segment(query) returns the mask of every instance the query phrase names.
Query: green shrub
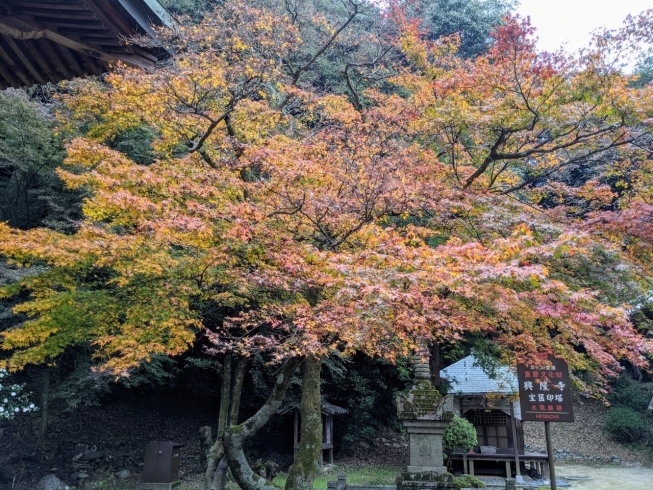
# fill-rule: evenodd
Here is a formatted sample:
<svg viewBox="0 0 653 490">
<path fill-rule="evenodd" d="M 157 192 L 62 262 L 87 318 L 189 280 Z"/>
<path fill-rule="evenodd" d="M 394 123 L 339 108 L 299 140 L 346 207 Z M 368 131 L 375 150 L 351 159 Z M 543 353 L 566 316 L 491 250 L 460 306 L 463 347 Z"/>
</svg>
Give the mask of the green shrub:
<svg viewBox="0 0 653 490">
<path fill-rule="evenodd" d="M 109 142 L 112 149 L 116 150 L 128 156 L 131 160 L 140 165 L 149 165 L 155 161 L 155 155 L 152 146 L 152 144 L 156 137 L 154 131 L 149 128 L 142 126 L 119 133 L 113 140 Z"/>
<path fill-rule="evenodd" d="M 485 486 L 483 482 L 476 477 L 471 475 L 462 475 L 464 476 L 454 478 L 454 484 L 455 488 L 459 489 L 464 488 L 484 488 Z"/>
<path fill-rule="evenodd" d="M 455 416 L 448 428 L 446 430 L 443 439 L 443 446 L 446 453 L 450 454 L 452 450 L 461 449 L 468 450 L 476 446 L 478 442 L 476 430 L 472 424 L 465 419 L 458 416 Z"/>
<path fill-rule="evenodd" d="M 62 138 L 53 131 L 54 125 L 46 107 L 30 100 L 26 93 L 18 89 L 0 92 L 0 222 L 5 222 L 12 227 L 27 229 L 43 225 L 54 227 L 55 222 L 60 228 L 71 219 L 78 219 L 78 191 L 66 190 L 56 172 L 65 155 Z"/>
<path fill-rule="evenodd" d="M 616 440 L 628 443 L 637 441 L 643 437 L 644 433 L 644 424 L 639 414 L 629 408 L 623 407 L 612 407 L 608 412 L 605 429 L 611 433 Z"/>
<path fill-rule="evenodd" d="M 613 391 L 607 398 L 613 405 L 626 407 L 640 413 L 646 412 L 649 403 L 653 394 L 653 385 L 640 382 L 632 379 L 627 373 L 623 373 L 613 384 Z"/>
</svg>

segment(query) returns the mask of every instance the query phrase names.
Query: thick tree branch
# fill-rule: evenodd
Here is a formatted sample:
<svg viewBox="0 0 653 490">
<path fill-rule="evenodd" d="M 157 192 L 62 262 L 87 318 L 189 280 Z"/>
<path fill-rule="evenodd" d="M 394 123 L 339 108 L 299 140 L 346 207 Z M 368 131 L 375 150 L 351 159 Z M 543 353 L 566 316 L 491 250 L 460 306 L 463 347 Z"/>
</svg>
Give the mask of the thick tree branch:
<svg viewBox="0 0 653 490">
<path fill-rule="evenodd" d="M 224 121 L 233 110 L 235 105 L 231 102 L 227 107 L 224 113 L 217 119 L 213 120 L 199 140 L 193 143 L 192 147 L 189 150 L 190 153 L 197 152 L 201 150 L 203 145 L 220 123 Z"/>
<path fill-rule="evenodd" d="M 484 160 L 480 167 L 467 179 L 463 187 L 465 190 L 481 175 L 486 171 L 490 164 L 491 164 L 498 159 L 497 151 L 500 146 L 504 143 L 508 136 L 508 135 L 504 130 L 500 130 L 498 138 L 492 146 L 488 155 Z"/>
<path fill-rule="evenodd" d="M 563 168 L 581 162 L 586 159 L 604 152 L 610 149 L 619 147 L 628 144 L 629 140 L 624 140 L 620 141 L 616 140 L 609 145 L 605 147 L 597 149 L 579 156 L 563 162 L 544 173 L 533 177 L 522 182 L 506 190 L 501 191 L 501 194 L 506 195 L 520 190 L 531 184 L 535 181 L 543 178 L 547 178 Z"/>
<path fill-rule="evenodd" d="M 503 129 L 499 130 L 499 135 L 497 139 L 490 149 L 489 153 L 483 162 L 479 167 L 466 181 L 463 188 L 466 189 L 495 162 L 499 161 L 516 160 L 541 155 L 553 153 L 561 150 L 567 149 L 584 142 L 611 132 L 616 130 L 624 125 L 623 120 L 620 124 L 615 124 L 585 133 L 581 133 L 578 125 L 566 135 L 576 131 L 577 133 L 573 139 L 562 143 L 551 145 L 551 140 L 541 143 L 527 150 L 507 153 L 500 153 L 499 149 L 516 130 Z M 619 142 L 621 136 L 613 142 L 599 151 L 603 151 L 616 146 L 620 146 L 628 142 L 623 140 Z M 559 135 L 556 139 L 560 139 Z"/>
<path fill-rule="evenodd" d="M 349 16 L 345 21 L 332 35 L 328 40 L 313 56 L 308 62 L 293 72 L 292 86 L 297 84 L 302 73 L 306 71 L 331 45 L 339 35 L 353 20 L 359 13 L 359 8 L 360 4 L 354 2 L 350 2 L 353 8 L 353 9 Z"/>
</svg>

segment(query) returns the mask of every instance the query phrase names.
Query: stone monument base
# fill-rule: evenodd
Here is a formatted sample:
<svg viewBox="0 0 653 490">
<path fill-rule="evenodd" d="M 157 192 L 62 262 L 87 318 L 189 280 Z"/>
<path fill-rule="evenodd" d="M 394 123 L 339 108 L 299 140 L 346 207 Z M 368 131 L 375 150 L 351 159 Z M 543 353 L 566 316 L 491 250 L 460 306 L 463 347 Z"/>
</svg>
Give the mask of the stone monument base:
<svg viewBox="0 0 653 490">
<path fill-rule="evenodd" d="M 442 473 L 430 471 L 424 472 L 414 472 L 410 471 L 402 472 L 401 476 L 397 479 L 397 490 L 455 490 L 453 475 L 446 472 Z"/>
<path fill-rule="evenodd" d="M 141 490 L 171 490 L 180 486 L 181 486 L 181 481 L 174 481 L 176 482 L 164 483 L 140 483 L 137 487 Z"/>
</svg>

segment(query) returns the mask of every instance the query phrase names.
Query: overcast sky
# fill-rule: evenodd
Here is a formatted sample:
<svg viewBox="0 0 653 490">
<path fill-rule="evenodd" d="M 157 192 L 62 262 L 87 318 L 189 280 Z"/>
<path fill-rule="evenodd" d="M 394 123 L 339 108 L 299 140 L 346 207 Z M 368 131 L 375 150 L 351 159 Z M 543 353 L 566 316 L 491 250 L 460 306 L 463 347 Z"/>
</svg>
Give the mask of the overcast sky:
<svg viewBox="0 0 653 490">
<path fill-rule="evenodd" d="M 597 28 L 604 26 L 615 28 L 620 26 L 624 18 L 629 14 L 635 14 L 653 7 L 653 0 L 520 0 L 521 5 L 517 11 L 523 16 L 530 16 L 532 24 L 536 27 L 539 40 L 538 46 L 541 50 L 554 51 L 565 43 L 568 51 L 574 52 L 588 44 L 590 40 L 590 32 Z"/>
</svg>

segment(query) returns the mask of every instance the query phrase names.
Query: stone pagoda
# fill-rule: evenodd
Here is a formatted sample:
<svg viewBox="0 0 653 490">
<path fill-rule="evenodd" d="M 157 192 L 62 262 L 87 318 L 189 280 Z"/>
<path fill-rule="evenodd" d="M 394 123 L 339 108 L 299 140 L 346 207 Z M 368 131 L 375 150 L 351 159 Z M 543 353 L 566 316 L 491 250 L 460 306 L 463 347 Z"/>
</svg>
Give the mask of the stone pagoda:
<svg viewBox="0 0 653 490">
<path fill-rule="evenodd" d="M 442 441 L 444 433 L 453 417 L 453 405 L 451 397 L 443 397 L 432 385 L 430 381 L 431 375 L 428 362 L 415 363 L 415 383 L 407 396 L 398 396 L 397 401 L 398 415 L 409 435 L 409 464 L 398 480 L 397 490 L 448 489 L 453 489 L 453 476 L 447 472 L 443 462 L 443 452 Z"/>
</svg>

